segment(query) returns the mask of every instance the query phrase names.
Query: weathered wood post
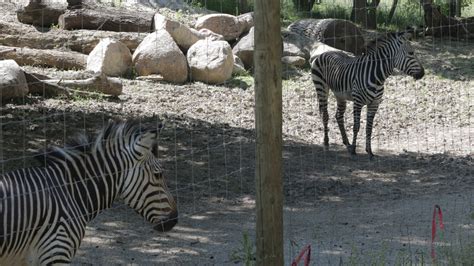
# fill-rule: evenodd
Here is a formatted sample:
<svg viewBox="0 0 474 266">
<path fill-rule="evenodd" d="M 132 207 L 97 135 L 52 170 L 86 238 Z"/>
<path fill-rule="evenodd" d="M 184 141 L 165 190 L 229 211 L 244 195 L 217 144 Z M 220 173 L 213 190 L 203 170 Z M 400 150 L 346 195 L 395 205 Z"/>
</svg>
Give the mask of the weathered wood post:
<svg viewBox="0 0 474 266">
<path fill-rule="evenodd" d="M 282 90 L 281 67 L 282 45 L 280 19 L 280 0 L 256 0 L 254 8 L 255 20 L 255 48 L 254 52 L 255 82 L 255 110 L 256 132 L 256 200 L 257 222 L 256 229 L 257 265 L 267 265 L 276 266 L 283 265 L 283 215 L 282 172 Z"/>
</svg>

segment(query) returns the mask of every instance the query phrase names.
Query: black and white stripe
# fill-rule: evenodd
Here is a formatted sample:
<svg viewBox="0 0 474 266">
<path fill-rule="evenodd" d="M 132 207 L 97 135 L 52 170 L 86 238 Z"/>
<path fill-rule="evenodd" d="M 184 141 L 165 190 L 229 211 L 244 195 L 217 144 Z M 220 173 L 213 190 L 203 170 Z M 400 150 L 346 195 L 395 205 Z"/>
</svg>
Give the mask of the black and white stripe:
<svg viewBox="0 0 474 266">
<path fill-rule="evenodd" d="M 327 149 L 329 145 L 328 130 L 328 114 L 327 107 L 329 89 L 333 92 L 337 101 L 337 109 L 336 118 L 341 134 L 343 142 L 351 154 L 355 154 L 357 136 L 360 126 L 360 118 L 362 106 L 367 105 L 366 150 L 370 157 L 373 157 L 371 146 L 371 138 L 373 121 L 384 92 L 384 83 L 387 77 L 391 75 L 395 68 L 417 79 L 424 77 L 424 69 L 420 62 L 414 54 L 414 50 L 407 38 L 412 34 L 406 31 L 401 33 L 391 33 L 374 41 L 367 47 L 367 51 L 362 56 L 353 56 L 341 51 L 331 51 L 323 53 L 313 58 L 311 65 L 313 82 L 317 91 L 318 102 L 324 128 L 324 144 Z M 347 101 L 354 101 L 354 121 L 352 146 L 349 142 L 344 125 L 344 117 Z"/>
<path fill-rule="evenodd" d="M 0 176 L 0 265 L 70 263 L 84 236 L 86 224 L 103 210 L 111 207 L 113 201 L 119 197 L 161 231 L 170 230 L 177 222 L 177 211 L 176 204 L 166 185 L 161 166 L 153 152 L 158 134 L 157 130 L 148 130 L 133 122 L 111 123 L 102 130 L 95 139 L 91 140 L 83 136 L 77 138 L 65 148 L 54 147 L 46 151 L 45 167 L 20 169 Z"/>
</svg>

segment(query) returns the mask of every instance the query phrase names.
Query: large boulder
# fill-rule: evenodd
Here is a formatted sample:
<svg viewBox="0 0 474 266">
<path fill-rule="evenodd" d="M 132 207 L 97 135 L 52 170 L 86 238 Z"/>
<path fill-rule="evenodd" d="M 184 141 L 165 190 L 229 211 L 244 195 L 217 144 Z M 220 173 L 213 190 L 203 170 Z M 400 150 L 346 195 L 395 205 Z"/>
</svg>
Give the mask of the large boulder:
<svg viewBox="0 0 474 266">
<path fill-rule="evenodd" d="M 187 57 L 191 73 L 191 79 L 193 80 L 200 81 L 211 84 L 216 84 L 224 82 L 232 76 L 234 65 L 234 59 L 230 45 L 225 41 L 214 41 L 208 39 L 204 40 L 201 40 L 197 42 L 188 50 Z"/>
<path fill-rule="evenodd" d="M 130 67 L 132 62 L 132 56 L 130 51 L 127 46 L 119 41 L 109 38 L 105 38 L 100 41 L 98 45 L 94 48 L 88 56 L 87 61 L 87 65 L 86 70 L 88 70 L 97 73 L 102 73 L 109 76 L 121 76 L 125 74 Z"/>
<path fill-rule="evenodd" d="M 238 43 L 233 47 L 233 53 L 241 59 L 246 69 L 249 69 L 253 67 L 254 42 L 254 28 L 252 27 L 247 35 L 240 39 Z"/>
<path fill-rule="evenodd" d="M 238 16 L 237 17 L 237 18 L 240 22 L 242 25 L 243 29 L 243 33 L 245 33 L 249 31 L 254 25 L 254 13 L 252 12 L 248 12 L 250 13 L 245 13 Z"/>
<path fill-rule="evenodd" d="M 163 29 L 154 32 L 150 34 L 142 41 L 133 54 L 132 61 L 139 76 L 144 76 L 154 74 L 158 74 L 162 75 L 164 80 L 167 81 L 177 83 L 184 83 L 187 79 L 188 75 L 188 71 L 186 58 L 177 45 L 169 33 Z"/>
<path fill-rule="evenodd" d="M 0 60 L 0 97 L 2 101 L 8 100 L 14 98 L 20 98 L 24 96 L 28 93 L 28 87 L 24 71 L 20 67 L 14 60 Z"/>
<path fill-rule="evenodd" d="M 197 29 L 190 28 L 176 21 L 171 20 L 160 14 L 156 13 L 154 16 L 152 26 L 153 30 L 159 30 L 163 29 L 167 31 L 173 38 L 177 44 L 185 50 L 186 50 L 199 40 L 207 38 L 211 38 L 213 40 L 224 40 L 223 36 L 215 33 L 207 29 L 195 30 Z"/>
<path fill-rule="evenodd" d="M 196 22 L 195 27 L 197 30 L 203 29 L 208 29 L 212 31 L 223 36 L 225 40 L 229 41 L 237 39 L 244 31 L 248 27 L 248 23 L 244 23 L 242 18 L 240 21 L 237 17 L 232 15 L 226 14 L 211 14 L 200 17 Z"/>
<path fill-rule="evenodd" d="M 65 0 L 30 0 L 26 1 L 18 1 L 17 5 L 20 7 L 17 11 L 17 17 L 20 22 L 37 26 L 42 27 L 49 27 L 54 24 L 58 24 L 58 20 L 59 16 L 65 12 L 68 7 L 68 2 Z"/>
<path fill-rule="evenodd" d="M 297 67 L 304 67 L 306 64 L 306 59 L 302 57 L 298 56 L 283 56 L 281 60 L 283 64 L 284 64 Z"/>
<path fill-rule="evenodd" d="M 237 75 L 241 75 L 246 73 L 246 70 L 244 65 L 242 61 L 238 56 L 234 55 L 233 54 L 234 60 L 234 65 L 233 69 L 232 74 Z"/>
</svg>

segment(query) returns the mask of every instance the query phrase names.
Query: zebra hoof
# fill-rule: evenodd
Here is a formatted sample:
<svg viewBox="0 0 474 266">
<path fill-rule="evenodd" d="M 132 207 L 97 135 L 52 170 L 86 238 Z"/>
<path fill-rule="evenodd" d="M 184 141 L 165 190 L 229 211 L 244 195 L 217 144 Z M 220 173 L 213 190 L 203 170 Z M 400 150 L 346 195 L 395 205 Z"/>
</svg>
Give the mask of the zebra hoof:
<svg viewBox="0 0 474 266">
<path fill-rule="evenodd" d="M 347 149 L 350 155 L 356 155 L 356 149 L 355 145 L 349 145 L 348 144 Z"/>
</svg>

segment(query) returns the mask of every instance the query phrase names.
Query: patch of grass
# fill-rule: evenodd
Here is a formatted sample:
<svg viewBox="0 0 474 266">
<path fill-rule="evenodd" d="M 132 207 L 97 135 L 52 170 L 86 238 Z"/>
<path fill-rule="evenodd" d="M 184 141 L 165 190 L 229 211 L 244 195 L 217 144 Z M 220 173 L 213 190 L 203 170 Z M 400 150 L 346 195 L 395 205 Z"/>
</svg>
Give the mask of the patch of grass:
<svg viewBox="0 0 474 266">
<path fill-rule="evenodd" d="M 255 264 L 256 252 L 255 248 L 255 244 L 251 241 L 249 236 L 247 232 L 245 230 L 242 234 L 242 236 L 241 247 L 230 254 L 230 259 L 236 263 L 240 263 L 246 266 L 256 265 Z"/>
<path fill-rule="evenodd" d="M 230 87 L 238 87 L 242 89 L 247 89 L 254 85 L 254 81 L 253 77 L 250 73 L 246 72 L 248 73 L 238 75 L 234 75 L 231 79 L 227 81 L 227 86 Z"/>
</svg>

